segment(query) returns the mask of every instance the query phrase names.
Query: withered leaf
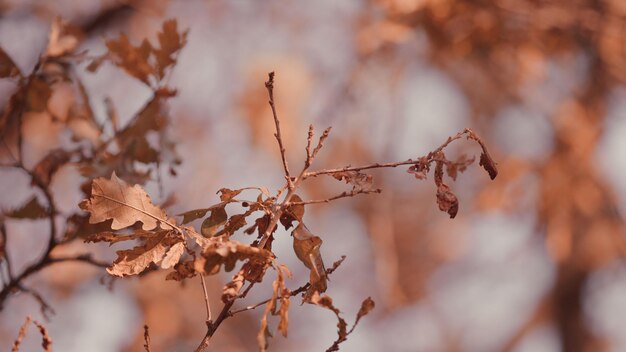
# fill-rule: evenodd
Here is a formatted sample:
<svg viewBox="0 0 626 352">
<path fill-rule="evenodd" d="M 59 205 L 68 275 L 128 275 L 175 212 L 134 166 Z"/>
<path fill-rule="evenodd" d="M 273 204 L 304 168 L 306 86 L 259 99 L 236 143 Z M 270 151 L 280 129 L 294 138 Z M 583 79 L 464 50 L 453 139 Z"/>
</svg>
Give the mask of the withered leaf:
<svg viewBox="0 0 626 352">
<path fill-rule="evenodd" d="M 226 223 L 228 219 L 228 216 L 225 209 L 225 206 L 224 206 L 213 209 L 210 216 L 204 220 L 201 226 L 201 234 L 206 237 L 213 237 L 218 233 L 218 229 Z"/>
<path fill-rule="evenodd" d="M 412 174 L 419 180 L 423 180 L 427 178 L 427 174 L 430 170 L 430 165 L 427 160 L 426 158 L 422 157 L 417 163 L 409 167 L 408 171 L 407 172 Z"/>
<path fill-rule="evenodd" d="M 19 219 L 35 219 L 47 217 L 49 213 L 49 208 L 45 207 L 38 202 L 37 197 L 33 196 L 33 198 L 20 208 L 10 211 L 5 214 L 7 217 Z"/>
<path fill-rule="evenodd" d="M 201 255 L 195 260 L 195 267 L 196 271 L 207 274 L 216 274 L 224 264 L 226 272 L 232 270 L 238 260 L 245 260 L 255 258 L 262 260 L 269 260 L 272 256 L 271 252 L 235 241 L 228 240 L 226 236 L 219 236 L 206 239 Z"/>
<path fill-rule="evenodd" d="M 90 198 L 80 203 L 81 209 L 88 211 L 91 215 L 89 219 L 90 223 L 98 223 L 109 219 L 113 219 L 111 229 L 116 230 L 122 229 L 130 226 L 138 221 L 143 223 L 142 229 L 147 230 L 153 230 L 159 225 L 164 229 L 172 229 L 171 225 L 173 220 L 168 218 L 164 210 L 153 204 L 147 194 L 139 185 L 131 186 L 127 184 L 113 173 L 110 180 L 103 178 L 97 178 L 92 181 L 92 190 Z"/>
<path fill-rule="evenodd" d="M 357 316 L 354 324 L 350 331 L 351 332 L 353 331 L 361 319 L 363 317 L 369 313 L 369 312 L 375 308 L 375 302 L 370 298 L 372 297 L 367 297 L 362 303 L 362 304 L 357 314 Z"/>
<path fill-rule="evenodd" d="M 310 270 L 310 287 L 304 295 L 304 301 L 308 301 L 314 292 L 324 293 L 327 288 L 327 278 L 326 271 L 320 251 L 322 241 L 320 237 L 313 235 L 302 222 L 292 231 L 293 241 L 293 245 L 294 251 L 299 260 Z"/>
<path fill-rule="evenodd" d="M 8 54 L 0 47 L 0 78 L 13 77 L 17 77 L 21 75 L 19 68 L 15 64 Z"/>
<path fill-rule="evenodd" d="M 125 276 L 138 274 L 148 268 L 151 263 L 160 264 L 164 258 L 169 248 L 183 240 L 180 236 L 176 236 L 176 232 L 165 230 L 154 233 L 154 236 L 147 239 L 145 244 L 128 250 L 117 251 L 118 257 L 109 268 L 106 269 L 109 274 L 122 277 Z"/>
<path fill-rule="evenodd" d="M 181 281 L 187 278 L 193 277 L 197 274 L 194 268 L 194 260 L 188 260 L 174 265 L 174 271 L 169 273 L 166 277 L 166 280 L 170 280 Z"/>
<path fill-rule="evenodd" d="M 161 268 L 168 269 L 172 267 L 179 262 L 181 257 L 184 252 L 185 247 L 183 242 L 178 242 L 171 247 L 167 252 L 164 257 L 161 263 Z"/>
<path fill-rule="evenodd" d="M 238 297 L 245 280 L 243 275 L 241 271 L 234 275 L 232 280 L 224 286 L 221 298 L 222 302 L 227 303 L 231 302 Z"/>
<path fill-rule="evenodd" d="M 450 218 L 454 218 L 457 214 L 459 206 L 459 203 L 457 198 L 451 190 L 445 183 L 441 183 L 438 187 L 437 192 L 437 202 L 440 210 L 447 212 L 450 216 Z"/>
<path fill-rule="evenodd" d="M 305 208 L 303 204 L 290 204 L 285 210 L 281 216 L 280 219 L 281 224 L 286 228 L 284 229 L 289 229 L 292 225 L 293 221 L 302 221 L 305 212 Z M 301 203 L 302 201 L 301 197 L 295 194 L 290 198 L 290 203 Z"/>
<path fill-rule="evenodd" d="M 311 298 L 310 303 L 317 305 L 330 310 L 335 314 L 338 320 L 338 325 L 337 323 L 338 331 L 338 337 L 333 346 L 337 345 L 347 339 L 348 332 L 347 331 L 347 324 L 345 320 L 340 316 L 340 310 L 333 305 L 332 297 L 325 295 L 320 297 L 319 293 L 315 292 Z"/>
<path fill-rule="evenodd" d="M 131 240 L 135 240 L 140 238 L 144 238 L 153 237 L 155 233 L 146 231 L 139 230 L 130 234 L 124 235 L 118 234 L 111 232 L 102 232 L 86 236 L 84 240 L 85 243 L 94 242 L 92 243 L 103 242 L 108 242 L 111 244 L 119 242 Z"/>
<path fill-rule="evenodd" d="M 479 136 L 473 131 L 469 130 L 468 139 L 472 139 L 478 143 L 482 149 L 482 152 L 480 158 L 479 165 L 483 167 L 488 173 L 491 179 L 495 179 L 498 173 L 497 167 L 497 163 L 493 160 L 488 151 L 485 144 Z"/>
<path fill-rule="evenodd" d="M 368 191 L 372 189 L 373 183 L 373 179 L 371 175 L 370 175 L 355 171 L 343 171 L 339 172 L 333 173 L 331 175 L 338 180 L 342 180 L 349 184 L 353 186 L 352 191 L 355 192 Z"/>
<path fill-rule="evenodd" d="M 495 179 L 498 173 L 496 164 L 491 157 L 487 152 L 485 148 L 484 148 L 482 153 L 480 157 L 479 165 L 483 167 L 488 173 L 491 179 Z"/>
<path fill-rule="evenodd" d="M 233 190 L 226 188 L 221 188 L 223 189 L 219 189 L 217 193 L 220 193 L 220 198 L 221 202 L 230 201 L 244 190 L 241 189 Z"/>
<path fill-rule="evenodd" d="M 222 207 L 229 203 L 227 202 L 222 202 L 207 208 L 197 209 L 192 210 L 179 214 L 176 215 L 179 216 L 183 216 L 183 219 L 182 224 L 186 224 L 197 219 L 204 217 L 206 213 L 212 210 Z"/>
</svg>

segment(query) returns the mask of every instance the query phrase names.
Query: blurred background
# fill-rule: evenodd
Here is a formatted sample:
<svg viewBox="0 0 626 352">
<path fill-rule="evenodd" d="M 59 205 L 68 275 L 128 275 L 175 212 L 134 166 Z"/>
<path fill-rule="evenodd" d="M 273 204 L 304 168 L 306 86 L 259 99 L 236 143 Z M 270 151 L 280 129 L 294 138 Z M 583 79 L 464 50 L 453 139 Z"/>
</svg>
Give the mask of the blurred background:
<svg viewBox="0 0 626 352">
<path fill-rule="evenodd" d="M 293 1 L 58 1 L 0 0 L 0 45 L 24 72 L 30 71 L 47 44 L 51 23 L 57 15 L 83 30 L 84 38 L 79 47 L 95 55 L 105 53 L 104 39 L 126 33 L 135 45 L 146 37 L 154 41 L 164 19 L 176 18 L 179 28 L 189 29 L 188 41 L 168 81 L 179 93 L 170 103 L 170 133 L 182 161 L 175 176 L 163 174 L 162 187 L 151 181 L 145 187 L 155 202 L 164 202 L 172 193 L 177 201 L 167 210 L 173 214 L 218 203 L 217 189 L 262 185 L 275 192 L 284 180 L 264 83 L 268 71 L 276 71 L 276 98 L 290 166 L 302 166 L 308 125 L 334 128 L 313 169 L 417 158 L 467 126 L 484 138 L 501 172 L 492 183 L 482 169 L 473 166 L 450 185 L 460 200 L 459 216 L 452 220 L 437 208 L 433 178 L 420 182 L 400 168 L 372 173 L 383 193 L 339 200 L 330 204 L 308 206 L 305 219 L 310 229 L 325 241 L 321 251 L 328 266 L 344 254 L 348 258 L 332 276 L 328 293 L 351 324 L 363 298 L 371 295 L 377 306 L 341 347 L 346 351 L 546 351 L 626 351 L 626 275 L 623 213 L 626 209 L 626 89 L 626 2 L 619 0 L 366 0 L 297 2 Z M 114 281 L 110 289 L 103 269 L 68 262 L 53 266 L 28 279 L 56 311 L 47 323 L 56 351 L 143 351 L 143 324 L 149 324 L 153 351 L 189 351 L 196 347 L 207 329 L 200 283 L 165 281 L 166 271 Z M 96 115 L 105 118 L 107 97 L 115 105 L 120 121 L 126 121 L 149 99 L 151 91 L 113 65 L 105 64 L 95 73 L 79 71 Z M 276 351 L 321 351 L 336 338 L 336 320 L 330 312 L 295 300 L 291 306 L 289 338 L 275 334 L 269 349 Z M 47 240 L 46 221 L 4 219 L 15 271 L 37 259 Z M 262 308 L 228 319 L 213 338 L 213 350 L 254 351 Z M 38 301 L 23 293 L 9 299 L 0 315 L 0 351 L 9 349 L 26 314 L 42 320 Z M 19 207 L 36 193 L 26 175 L 10 169 L 0 169 L 0 208 L 5 212 Z M 58 123 L 45 114 L 22 128 L 29 134 L 26 157 L 34 163 L 56 142 L 50 138 Z M 55 175 L 53 186 L 60 211 L 76 211 L 81 175 L 69 165 Z M 273 249 L 295 276 L 286 284 L 293 289 L 308 280 L 308 271 L 293 254 L 289 234 L 279 229 Z M 304 186 L 304 199 L 317 199 L 336 194 L 347 187 L 332 179 L 321 179 Z M 117 248 L 74 241 L 62 248 L 64 253 L 92 252 L 98 258 L 111 261 Z M 224 273 L 209 279 L 210 298 L 217 311 L 222 287 L 233 274 Z M 447 155 L 478 155 L 481 149 L 466 140 L 451 146 Z M 269 281 L 254 289 L 244 303 L 254 304 L 270 296 Z M 6 104 L 16 85 L 0 80 L 0 104 Z M 39 350 L 39 340 L 32 327 L 22 350 Z"/>
</svg>

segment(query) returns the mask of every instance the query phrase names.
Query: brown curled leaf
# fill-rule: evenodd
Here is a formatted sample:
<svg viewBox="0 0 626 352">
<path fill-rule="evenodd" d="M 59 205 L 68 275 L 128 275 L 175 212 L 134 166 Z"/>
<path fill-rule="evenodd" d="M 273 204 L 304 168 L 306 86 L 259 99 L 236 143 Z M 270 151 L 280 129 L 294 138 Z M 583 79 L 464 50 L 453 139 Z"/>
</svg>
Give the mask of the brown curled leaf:
<svg viewBox="0 0 626 352">
<path fill-rule="evenodd" d="M 457 214 L 459 206 L 459 203 L 457 198 L 451 190 L 445 183 L 441 183 L 438 187 L 437 192 L 437 202 L 440 210 L 447 212 L 450 216 L 450 218 L 454 218 Z"/>
</svg>

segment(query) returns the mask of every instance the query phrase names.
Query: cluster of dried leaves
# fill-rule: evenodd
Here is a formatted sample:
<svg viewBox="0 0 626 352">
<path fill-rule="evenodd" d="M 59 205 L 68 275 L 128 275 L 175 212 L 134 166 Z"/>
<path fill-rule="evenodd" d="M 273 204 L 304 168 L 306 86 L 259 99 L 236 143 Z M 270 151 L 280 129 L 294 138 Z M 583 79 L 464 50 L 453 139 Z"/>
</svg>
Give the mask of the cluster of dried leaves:
<svg viewBox="0 0 626 352">
<path fill-rule="evenodd" d="M 224 270 L 229 272 L 235 269 L 239 261 L 243 262 L 231 281 L 224 286 L 222 297 L 224 308 L 216 320 L 207 317 L 208 333 L 199 350 L 207 347 L 209 339 L 224 319 L 234 314 L 231 308 L 235 300 L 246 295 L 253 285 L 263 280 L 269 268 L 273 268 L 277 274 L 273 287 L 272 297 L 261 304 L 267 304 L 258 336 L 259 348 L 265 351 L 270 333 L 267 318 L 270 314 L 279 316 L 278 330 L 287 337 L 289 298 L 303 292 L 303 302 L 315 304 L 333 311 L 339 320 L 339 337 L 329 350 L 336 350 L 349 333 L 345 322 L 329 296 L 323 294 L 328 288 L 327 276 L 331 271 L 325 269 L 321 253 L 322 239 L 310 232 L 304 223 L 305 205 L 372 192 L 374 178 L 362 171 L 370 169 L 410 165 L 408 171 L 423 180 L 434 163 L 438 207 L 454 218 L 458 210 L 458 200 L 448 185 L 443 182 L 444 170 L 453 179 L 474 160 L 463 158 L 454 162 L 445 158 L 444 149 L 453 141 L 465 136 L 478 142 L 482 146 L 481 163 L 493 179 L 497 174 L 496 166 L 479 137 L 469 128 L 450 138 L 436 150 L 423 157 L 399 162 L 313 171 L 308 171 L 329 133 L 330 128 L 324 131 L 314 147 L 314 130 L 311 125 L 307 142 L 304 166 L 297 177 L 291 176 L 284 154 L 285 150 L 282 144 L 278 117 L 274 109 L 273 95 L 274 73 L 270 73 L 266 83 L 276 124 L 276 134 L 285 172 L 285 185 L 272 196 L 266 188 L 219 189 L 220 202 L 205 208 L 191 210 L 177 215 L 180 221 L 152 203 L 145 191 L 137 185 L 131 186 L 113 174 L 110 178 L 97 178 L 93 180 L 90 197 L 81 203 L 81 208 L 90 213 L 90 223 L 110 222 L 110 230 L 89 236 L 86 241 L 111 243 L 139 240 L 140 244 L 130 249 L 117 251 L 118 257 L 107 270 L 112 275 L 121 277 L 139 274 L 151 268 L 174 269 L 167 275 L 167 280 L 183 280 L 199 275 L 212 275 Z M 294 253 L 310 271 L 309 283 L 292 292 L 285 286 L 285 277 L 292 277 L 288 268 L 278 262 L 271 248 L 280 222 L 286 231 L 294 226 L 294 222 L 298 222 L 292 232 Z M 319 201 L 303 201 L 296 191 L 304 180 L 321 175 L 329 175 L 352 186 L 350 191 Z M 354 325 L 374 307 L 373 301 L 368 298 L 363 303 Z M 232 239 L 239 230 L 250 240 L 246 242 Z M 226 207 L 238 204 L 241 212 L 229 214 Z M 186 224 L 198 219 L 203 219 L 199 230 Z M 244 192 L 256 194 L 256 198 L 243 198 Z M 247 282 L 248 288 L 242 289 Z"/>
<path fill-rule="evenodd" d="M 135 183 L 143 184 L 152 179 L 160 180 L 161 167 L 169 165 L 171 173 L 175 173 L 174 167 L 180 162 L 166 133 L 169 120 L 166 102 L 177 93 L 166 85 L 166 75 L 174 67 L 178 54 L 186 42 L 186 31 L 178 31 L 176 20 L 166 21 L 158 35 L 158 46 L 145 41 L 140 47 L 131 46 L 125 35 L 106 41 L 108 52 L 96 58 L 79 49 L 83 36 L 80 29 L 58 19 L 52 23 L 47 48 L 29 73 L 22 72 L 7 52 L 0 48 L 0 78 L 11 81 L 16 87 L 0 115 L 0 168 L 18 169 L 29 178 L 33 187 L 33 197 L 21 207 L 4 211 L 0 219 L 0 256 L 2 287 L 0 294 L 0 309 L 11 295 L 18 292 L 31 294 L 41 305 L 44 314 L 52 310 L 36 290 L 25 285 L 24 279 L 55 263 L 72 261 L 101 266 L 107 265 L 86 254 L 73 256 L 60 256 L 53 254 L 75 240 L 108 228 L 111 224 L 92 225 L 88 221 L 88 216 L 78 209 L 70 213 L 58 211 L 57 196 L 51 186 L 59 170 L 66 168 L 78 170 L 85 180 L 114 173 Z M 96 116 L 90 95 L 81 78 L 85 70 L 94 71 L 104 62 L 119 67 L 148 86 L 153 94 L 139 110 L 122 125 L 111 100 L 107 98 L 103 102 L 108 110 L 106 116 Z M 30 260 L 31 264 L 18 273 L 13 270 L 11 255 L 6 250 L 11 235 L 4 224 L 6 219 L 24 220 L 47 219 L 49 226 L 49 239 L 44 252 Z M 64 140 L 43 151 L 44 156 L 32 163 L 33 157 L 29 148 L 30 139 L 25 124 L 40 123 L 53 126 L 49 138 Z M 80 188 L 89 195 L 91 182 L 86 182 Z M 53 100 L 57 95 L 67 104 L 60 108 L 58 102 Z M 67 142 L 59 136 L 72 136 Z"/>
<path fill-rule="evenodd" d="M 297 176 L 292 175 L 286 161 L 279 120 L 274 101 L 274 72 L 270 73 L 266 86 L 276 128 L 276 136 L 285 174 L 285 185 L 273 194 L 263 187 L 219 190 L 220 202 L 205 208 L 191 210 L 175 216 L 168 215 L 163 206 L 155 205 L 141 186 L 160 171 L 160 165 L 165 162 L 175 165 L 178 161 L 173 155 L 173 144 L 166 138 L 165 131 L 168 121 L 164 103 L 176 93 L 165 85 L 166 76 L 176 62 L 177 55 L 186 42 L 186 32 L 179 32 L 175 20 L 164 22 L 157 46 L 145 40 L 138 46 L 133 46 L 125 35 L 106 41 L 108 52 L 95 58 L 76 50 L 81 36 L 74 28 L 59 21 L 54 23 L 48 49 L 30 75 L 23 75 L 7 54 L 0 50 L 0 77 L 17 80 L 18 90 L 12 97 L 0 121 L 2 136 L 13 162 L 2 166 L 21 169 L 30 176 L 47 201 L 46 207 L 35 197 L 21 208 L 7 213 L 6 217 L 19 218 L 48 217 L 50 224 L 50 240 L 47 250 L 39 260 L 19 274 L 11 273 L 8 255 L 3 249 L 0 256 L 9 269 L 0 297 L 1 303 L 14 291 L 31 292 L 21 283 L 26 277 L 55 262 L 74 260 L 104 265 L 88 256 L 57 258 L 50 255 L 52 250 L 78 237 L 88 242 L 130 242 L 132 247 L 117 252 L 118 258 L 105 269 L 109 274 L 119 277 L 132 276 L 160 268 L 170 270 L 166 280 L 182 281 L 199 275 L 204 289 L 207 309 L 207 333 L 196 350 L 205 350 L 215 332 L 224 320 L 238 313 L 266 305 L 257 339 L 260 351 L 266 350 L 271 332 L 268 321 L 270 315 L 279 316 L 278 330 L 284 337 L 288 334 L 290 298 L 302 294 L 302 302 L 317 305 L 333 312 L 338 320 L 338 336 L 328 351 L 336 351 L 362 318 L 375 307 L 371 298 L 364 299 L 351 330 L 329 296 L 323 293 L 328 289 L 328 277 L 341 263 L 344 257 L 329 269 L 325 268 L 321 251 L 322 239 L 312 233 L 305 224 L 305 205 L 382 191 L 374 187 L 374 179 L 365 170 L 403 166 L 418 179 L 425 179 L 433 164 L 437 205 L 454 219 L 459 209 L 458 199 L 444 180 L 444 171 L 453 180 L 475 160 L 463 157 L 455 161 L 447 160 L 444 150 L 450 143 L 465 136 L 481 145 L 480 164 L 493 180 L 497 174 L 496 165 L 479 137 L 471 130 L 467 129 L 450 138 L 428 155 L 403 161 L 309 171 L 330 132 L 327 128 L 314 144 L 314 126 L 309 127 L 304 164 Z M 106 61 L 119 67 L 151 89 L 154 94 L 141 110 L 122 128 L 110 101 L 107 119 L 100 123 L 93 114 L 85 88 L 74 71 L 81 62 L 89 62 L 86 69 L 93 72 Z M 30 111 L 48 112 L 48 101 L 57 82 L 70 82 L 82 98 L 61 121 L 75 136 L 73 148 L 53 150 L 33 168 L 26 167 L 23 162 L 21 122 Z M 68 225 L 61 238 L 54 219 L 59 216 L 49 185 L 57 170 L 69 162 L 79 168 L 84 176 L 94 180 L 81 187 L 87 198 L 79 205 L 88 215 L 77 212 L 66 219 Z M 309 281 L 294 290 L 288 289 L 285 279 L 292 277 L 289 269 L 279 262 L 272 250 L 273 240 L 280 240 L 279 225 L 292 230 L 294 253 L 310 271 Z M 303 200 L 297 193 L 305 179 L 326 175 L 349 184 L 350 190 L 321 200 Z M 234 271 L 233 279 L 224 286 L 222 294 L 223 307 L 216 317 L 212 316 L 203 276 L 220 273 L 223 269 L 227 272 Z M 231 309 L 236 301 L 245 297 L 255 284 L 263 280 L 271 269 L 276 273 L 271 298 L 239 310 Z M 148 141 L 147 134 L 156 133 L 160 137 L 158 146 Z M 204 219 L 199 229 L 189 225 L 193 220 Z M 3 227 L 1 244 L 6 243 L 7 235 Z M 150 349 L 147 329 L 145 330 L 146 349 Z M 138 164 L 153 165 L 153 169 L 139 168 Z"/>
</svg>

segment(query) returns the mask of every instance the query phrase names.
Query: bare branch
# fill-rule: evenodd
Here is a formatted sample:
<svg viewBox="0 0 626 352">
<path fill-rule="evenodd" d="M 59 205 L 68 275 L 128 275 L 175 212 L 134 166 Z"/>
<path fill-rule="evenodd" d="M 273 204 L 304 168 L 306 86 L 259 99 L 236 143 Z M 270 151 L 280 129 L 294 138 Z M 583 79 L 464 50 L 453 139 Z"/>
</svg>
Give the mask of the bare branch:
<svg viewBox="0 0 626 352">
<path fill-rule="evenodd" d="M 18 336 L 14 342 L 11 352 L 18 352 L 22 341 L 23 339 L 26 335 L 29 325 L 32 320 L 30 316 L 27 316 L 24 323 L 22 325 L 19 330 Z"/>
<path fill-rule="evenodd" d="M 375 189 L 371 190 L 356 190 L 349 192 L 342 192 L 341 194 L 325 199 L 311 200 L 299 202 L 290 202 L 289 205 L 304 205 L 313 204 L 328 203 L 335 200 L 343 198 L 352 197 L 360 194 L 364 194 L 381 193 L 383 189 Z"/>
<path fill-rule="evenodd" d="M 280 122 L 277 113 L 274 101 L 274 96 L 273 92 L 274 86 L 274 80 L 275 72 L 269 72 L 268 75 L 268 81 L 265 82 L 265 86 L 267 89 L 269 97 L 269 101 L 268 102 L 271 108 L 275 124 L 276 131 L 274 135 L 277 140 L 279 147 L 284 170 L 285 174 L 288 184 L 289 190 L 293 189 L 293 185 L 285 155 L 286 150 L 283 144 L 280 127 Z"/>
<path fill-rule="evenodd" d="M 208 327 L 211 323 L 212 325 L 212 320 L 210 304 L 205 281 L 204 276 L 205 275 L 201 274 L 199 275 L 200 277 L 204 295 L 207 315 L 206 323 Z"/>
<path fill-rule="evenodd" d="M 144 348 L 146 352 L 151 352 L 150 346 L 150 342 L 149 329 L 148 324 L 144 325 Z"/>
</svg>

